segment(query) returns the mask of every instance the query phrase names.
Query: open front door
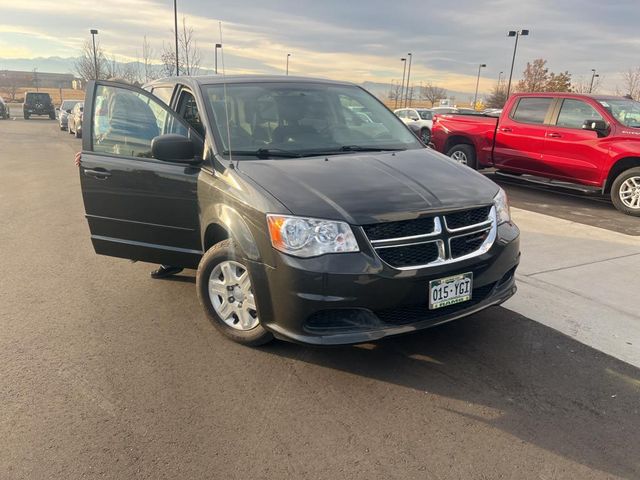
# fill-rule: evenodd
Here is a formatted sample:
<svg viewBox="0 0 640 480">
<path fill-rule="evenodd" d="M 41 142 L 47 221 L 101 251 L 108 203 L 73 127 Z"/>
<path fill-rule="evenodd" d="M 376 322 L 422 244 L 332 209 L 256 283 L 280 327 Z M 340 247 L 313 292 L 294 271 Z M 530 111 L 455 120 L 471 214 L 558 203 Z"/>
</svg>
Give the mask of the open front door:
<svg viewBox="0 0 640 480">
<path fill-rule="evenodd" d="M 201 152 L 202 141 L 193 130 L 162 102 L 142 89 L 118 82 L 97 81 L 88 83 L 85 104 L 82 162 L 80 173 L 82 193 L 93 245 L 96 253 L 142 261 L 194 268 L 202 255 L 199 228 L 199 214 L 197 198 L 197 180 L 201 170 L 198 166 L 162 161 L 152 157 L 151 140 L 158 135 L 173 133 L 192 138 Z"/>
</svg>

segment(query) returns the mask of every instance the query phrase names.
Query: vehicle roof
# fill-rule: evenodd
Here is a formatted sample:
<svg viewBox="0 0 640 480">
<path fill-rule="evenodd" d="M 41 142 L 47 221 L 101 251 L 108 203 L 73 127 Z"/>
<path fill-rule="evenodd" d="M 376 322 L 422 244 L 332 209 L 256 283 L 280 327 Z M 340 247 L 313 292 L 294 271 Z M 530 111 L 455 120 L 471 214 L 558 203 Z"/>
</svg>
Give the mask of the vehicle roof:
<svg viewBox="0 0 640 480">
<path fill-rule="evenodd" d="M 233 75 L 229 76 L 215 75 L 203 75 L 201 76 L 193 76 L 167 77 L 150 82 L 144 86 L 150 86 L 169 83 L 173 84 L 177 82 L 194 85 L 208 85 L 238 83 L 317 83 L 337 85 L 347 85 L 356 86 L 353 82 L 338 81 L 321 78 L 275 75 Z"/>
<path fill-rule="evenodd" d="M 522 97 L 523 96 L 541 97 L 558 96 L 566 97 L 585 98 L 590 98 L 596 100 L 604 100 L 621 99 L 625 98 L 621 96 L 611 95 L 588 94 L 571 92 L 534 92 L 530 93 L 524 92 L 519 93 L 514 93 L 512 96 Z"/>
</svg>

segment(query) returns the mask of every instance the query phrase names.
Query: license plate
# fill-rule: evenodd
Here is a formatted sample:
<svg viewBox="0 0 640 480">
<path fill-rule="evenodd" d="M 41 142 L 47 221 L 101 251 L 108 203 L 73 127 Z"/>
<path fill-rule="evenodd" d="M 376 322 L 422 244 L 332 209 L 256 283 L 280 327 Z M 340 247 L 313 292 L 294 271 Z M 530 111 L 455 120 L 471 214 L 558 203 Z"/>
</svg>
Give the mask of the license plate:
<svg viewBox="0 0 640 480">
<path fill-rule="evenodd" d="M 429 281 L 429 309 L 436 309 L 471 300 L 472 295 L 473 273 L 469 272 L 435 280 Z"/>
</svg>

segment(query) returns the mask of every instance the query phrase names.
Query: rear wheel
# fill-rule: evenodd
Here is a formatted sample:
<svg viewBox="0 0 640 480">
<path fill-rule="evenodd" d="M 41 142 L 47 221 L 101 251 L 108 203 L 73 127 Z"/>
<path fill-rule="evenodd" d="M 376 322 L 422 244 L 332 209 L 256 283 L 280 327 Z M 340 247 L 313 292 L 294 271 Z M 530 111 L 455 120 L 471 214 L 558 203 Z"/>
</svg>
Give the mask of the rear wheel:
<svg viewBox="0 0 640 480">
<path fill-rule="evenodd" d="M 612 185 L 610 194 L 612 202 L 617 209 L 626 214 L 640 217 L 640 167 L 635 167 L 622 172 L 614 181 Z"/>
<path fill-rule="evenodd" d="M 232 240 L 227 239 L 215 245 L 204 254 L 197 271 L 196 282 L 198 296 L 208 318 L 215 327 L 226 336 L 239 343 L 250 346 L 258 346 L 273 340 L 273 335 L 261 326 L 254 294 L 254 287 L 246 263 L 241 253 Z"/>
<path fill-rule="evenodd" d="M 475 150 L 473 146 L 466 144 L 459 144 L 452 147 L 446 154 L 456 161 L 471 168 L 476 169 L 477 167 Z"/>
<path fill-rule="evenodd" d="M 80 129 L 79 131 L 76 127 L 75 134 L 75 138 L 82 138 L 82 134 Z"/>
</svg>

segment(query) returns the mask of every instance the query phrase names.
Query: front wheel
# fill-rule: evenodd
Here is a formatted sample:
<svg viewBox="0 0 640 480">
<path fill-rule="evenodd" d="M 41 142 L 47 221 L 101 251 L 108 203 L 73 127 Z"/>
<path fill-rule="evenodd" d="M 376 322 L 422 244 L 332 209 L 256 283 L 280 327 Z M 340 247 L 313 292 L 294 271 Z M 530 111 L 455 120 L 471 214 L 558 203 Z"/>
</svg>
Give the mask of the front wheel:
<svg viewBox="0 0 640 480">
<path fill-rule="evenodd" d="M 618 210 L 626 214 L 640 217 L 640 166 L 626 170 L 617 176 L 612 185 L 610 194 L 612 202 Z"/>
<path fill-rule="evenodd" d="M 267 343 L 273 339 L 273 335 L 260 324 L 254 291 L 257 286 L 253 285 L 246 263 L 242 257 L 241 253 L 232 240 L 227 239 L 215 245 L 205 253 L 198 267 L 196 278 L 196 282 L 198 297 L 208 318 L 215 327 L 226 336 L 239 343 L 250 346 L 258 346 Z"/>
<path fill-rule="evenodd" d="M 471 168 L 475 169 L 477 168 L 476 159 L 475 149 L 472 145 L 464 144 L 459 144 L 452 147 L 447 153 L 452 159 L 458 162 Z"/>
<path fill-rule="evenodd" d="M 425 145 L 429 144 L 431 140 L 431 131 L 427 128 L 423 128 L 420 132 L 420 137 L 422 141 Z"/>
</svg>

